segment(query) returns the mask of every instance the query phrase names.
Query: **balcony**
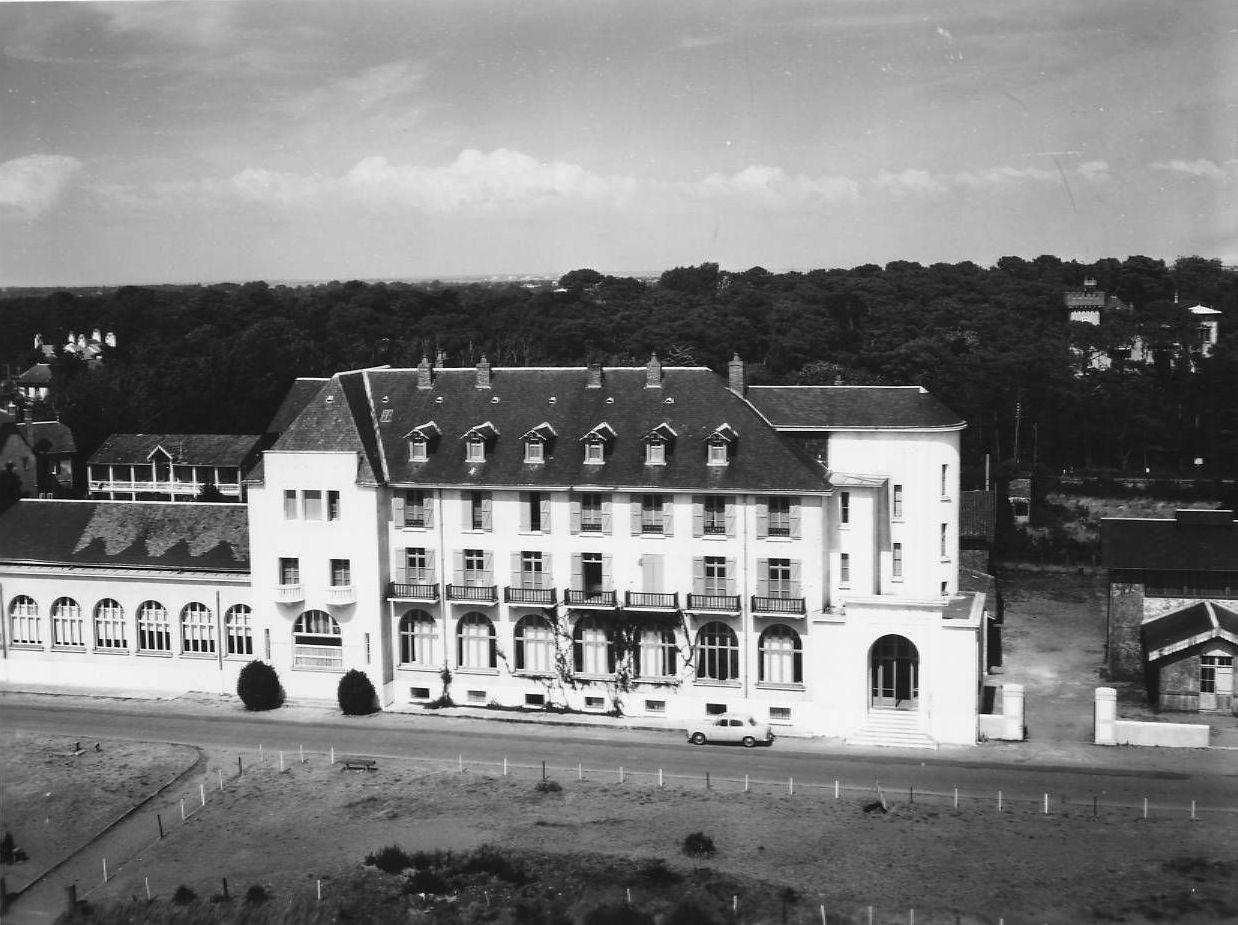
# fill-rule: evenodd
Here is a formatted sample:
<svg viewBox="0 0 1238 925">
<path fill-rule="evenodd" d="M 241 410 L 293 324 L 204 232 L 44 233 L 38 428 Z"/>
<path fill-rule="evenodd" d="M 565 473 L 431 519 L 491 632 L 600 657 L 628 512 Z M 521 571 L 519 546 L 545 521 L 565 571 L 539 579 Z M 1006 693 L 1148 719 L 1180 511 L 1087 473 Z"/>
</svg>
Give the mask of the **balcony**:
<svg viewBox="0 0 1238 925">
<path fill-rule="evenodd" d="M 403 600 L 427 602 L 436 602 L 439 598 L 439 585 L 435 583 L 427 584 L 389 582 L 387 598 L 395 600 Z"/>
<path fill-rule="evenodd" d="M 470 602 L 484 604 L 492 604 L 497 603 L 497 585 L 490 585 L 447 584 L 447 600 L 452 601 Z"/>
<path fill-rule="evenodd" d="M 688 603 L 687 610 L 695 612 L 739 613 L 740 608 L 740 599 L 738 595 L 699 594 L 691 592 L 688 596 Z"/>
<path fill-rule="evenodd" d="M 303 601 L 305 596 L 302 583 L 298 583 L 282 584 L 275 586 L 275 599 L 277 603 L 295 603 Z"/>
<path fill-rule="evenodd" d="M 625 595 L 625 606 L 630 609 L 664 611 L 674 611 L 678 609 L 678 593 L 656 593 L 627 591 Z"/>
<path fill-rule="evenodd" d="M 531 588 L 507 586 L 504 592 L 504 599 L 507 604 L 555 605 L 556 601 L 556 588 Z"/>
<path fill-rule="evenodd" d="M 565 593 L 565 602 L 568 606 L 582 608 L 607 609 L 614 609 L 618 606 L 616 592 L 612 590 L 606 591 L 602 590 L 590 591 L 567 589 Z"/>
<path fill-rule="evenodd" d="M 339 606 L 354 604 L 356 601 L 356 588 L 349 583 L 348 585 L 335 585 L 327 587 L 327 599 L 329 604 Z"/>
<path fill-rule="evenodd" d="M 752 610 L 754 614 L 804 615 L 806 611 L 804 597 L 758 596 L 753 595 L 752 600 Z"/>
</svg>

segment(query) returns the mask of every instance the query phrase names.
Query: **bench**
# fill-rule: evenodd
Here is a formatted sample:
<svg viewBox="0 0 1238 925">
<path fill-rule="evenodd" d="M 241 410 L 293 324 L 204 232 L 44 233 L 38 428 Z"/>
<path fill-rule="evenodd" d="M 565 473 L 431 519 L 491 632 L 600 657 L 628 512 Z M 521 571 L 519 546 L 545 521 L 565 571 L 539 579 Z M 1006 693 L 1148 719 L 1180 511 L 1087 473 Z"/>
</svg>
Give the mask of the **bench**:
<svg viewBox="0 0 1238 925">
<path fill-rule="evenodd" d="M 342 759 L 343 770 L 362 770 L 372 772 L 377 770 L 377 760 L 372 758 L 351 757 Z"/>
</svg>

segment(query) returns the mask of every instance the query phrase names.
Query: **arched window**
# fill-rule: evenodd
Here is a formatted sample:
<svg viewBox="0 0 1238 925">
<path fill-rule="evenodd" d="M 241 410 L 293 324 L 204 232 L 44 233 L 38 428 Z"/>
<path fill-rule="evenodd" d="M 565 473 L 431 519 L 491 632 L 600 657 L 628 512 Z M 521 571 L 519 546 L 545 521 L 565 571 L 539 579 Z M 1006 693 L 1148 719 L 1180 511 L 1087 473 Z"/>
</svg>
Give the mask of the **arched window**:
<svg viewBox="0 0 1238 925">
<path fill-rule="evenodd" d="M 538 615 L 526 615 L 515 626 L 515 669 L 532 672 L 552 672 L 554 668 L 554 649 L 553 628 L 545 617 Z"/>
<path fill-rule="evenodd" d="M 423 610 L 410 610 L 402 616 L 399 622 L 400 664 L 433 664 L 434 641 L 436 633 L 435 620 Z"/>
<path fill-rule="evenodd" d="M 57 646 L 84 647 L 86 643 L 85 629 L 80 607 L 74 599 L 62 596 L 53 603 L 50 614 L 52 629 L 52 645 Z"/>
<path fill-rule="evenodd" d="M 463 615 L 458 622 L 457 635 L 457 665 L 462 668 L 497 668 L 497 656 L 494 627 L 490 619 L 483 614 L 476 612 L 470 612 Z"/>
<path fill-rule="evenodd" d="M 191 602 L 184 607 L 181 614 L 182 653 L 213 654 L 215 650 L 215 632 L 212 611 L 203 604 L 196 602 Z"/>
<path fill-rule="evenodd" d="M 225 616 L 226 655 L 253 655 L 252 618 L 252 609 L 246 605 L 240 604 L 230 607 Z"/>
<path fill-rule="evenodd" d="M 715 621 L 705 625 L 698 633 L 696 649 L 697 664 L 696 673 L 697 678 L 721 681 L 737 680 L 739 673 L 739 647 L 735 632 L 724 623 Z"/>
<path fill-rule="evenodd" d="M 595 617 L 588 616 L 578 621 L 573 634 L 575 670 L 579 673 L 597 675 L 610 674 L 615 671 L 615 652 L 613 631 L 606 627 Z"/>
<path fill-rule="evenodd" d="M 10 643 L 18 645 L 42 645 L 41 626 L 38 613 L 38 605 L 31 597 L 24 595 L 14 597 L 9 607 L 10 627 Z"/>
<path fill-rule="evenodd" d="M 767 628 L 760 636 L 758 645 L 759 657 L 759 672 L 758 681 L 776 684 L 803 684 L 802 653 L 802 642 L 797 632 L 790 627 L 782 624 L 776 624 Z"/>
<path fill-rule="evenodd" d="M 636 656 L 637 660 L 636 673 L 639 678 L 662 678 L 674 676 L 678 669 L 678 648 L 673 630 L 668 629 L 646 628 L 640 634 Z"/>
<path fill-rule="evenodd" d="M 342 635 L 338 622 L 329 614 L 315 609 L 302 613 L 294 624 L 293 633 L 293 667 L 339 670 L 343 668 Z"/>
<path fill-rule="evenodd" d="M 144 602 L 137 610 L 138 645 L 139 651 L 152 652 L 171 652 L 170 622 L 167 611 L 161 603 L 152 600 Z"/>
<path fill-rule="evenodd" d="M 101 649 L 123 650 L 127 648 L 125 617 L 123 607 L 114 599 L 103 599 L 97 603 L 94 612 L 95 647 Z"/>
</svg>

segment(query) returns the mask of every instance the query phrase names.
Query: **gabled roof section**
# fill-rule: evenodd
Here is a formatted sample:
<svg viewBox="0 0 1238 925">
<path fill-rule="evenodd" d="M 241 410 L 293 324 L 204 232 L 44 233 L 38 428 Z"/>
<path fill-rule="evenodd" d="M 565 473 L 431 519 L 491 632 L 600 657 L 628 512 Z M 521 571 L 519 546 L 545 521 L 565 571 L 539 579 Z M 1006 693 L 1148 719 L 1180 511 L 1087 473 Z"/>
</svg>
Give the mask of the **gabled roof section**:
<svg viewBox="0 0 1238 925">
<path fill-rule="evenodd" d="M 261 435 L 191 434 L 111 434 L 87 461 L 96 465 L 119 464 L 129 465 L 149 463 L 161 448 L 175 464 L 186 465 L 243 467 L 258 453 Z"/>
<path fill-rule="evenodd" d="M 372 464 L 383 480 L 400 485 L 551 487 L 578 486 L 591 488 L 785 492 L 828 492 L 828 473 L 790 440 L 781 436 L 718 376 L 701 367 L 664 367 L 661 389 L 645 389 L 647 367 L 607 368 L 601 388 L 589 388 L 587 368 L 496 368 L 490 389 L 476 389 L 476 368 L 437 368 L 431 388 L 419 388 L 416 368 L 367 370 L 368 390 L 359 389 L 355 400 L 345 398 L 349 374 L 338 375 L 313 399 L 275 445 L 274 450 L 354 450 L 366 460 L 379 459 L 379 445 L 388 469 Z M 482 468 L 468 463 L 463 454 L 437 453 L 425 461 L 409 462 L 405 434 L 433 419 L 445 440 L 457 440 L 484 421 L 500 432 L 519 435 L 546 424 L 557 434 L 601 438 L 610 444 L 604 465 L 588 464 L 576 450 L 551 450 L 542 465 L 527 466 L 522 441 L 501 442 Z M 640 436 L 665 423 L 680 439 L 705 441 L 723 419 L 745 436 L 743 450 L 734 454 L 728 466 L 708 466 L 705 454 L 673 454 L 665 466 L 646 467 Z M 393 409 L 393 420 L 380 428 L 375 425 L 379 407 Z M 373 404 L 362 408 L 367 392 Z"/>
<path fill-rule="evenodd" d="M 1184 511 L 1177 511 L 1175 518 L 1103 518 L 1101 522 L 1101 562 L 1108 569 L 1177 571 L 1238 571 L 1238 525 L 1234 520 L 1232 511 Z"/>
<path fill-rule="evenodd" d="M 872 430 L 957 430 L 966 426 L 963 419 L 920 386 L 753 386 L 746 393 L 747 401 L 777 429 L 793 431 Z"/>
<path fill-rule="evenodd" d="M 1211 601 L 1203 601 L 1153 619 L 1142 624 L 1141 629 L 1148 660 L 1153 661 L 1218 638 L 1238 645 L 1238 612 Z"/>
<path fill-rule="evenodd" d="M 678 438 L 678 434 L 667 422 L 663 421 L 645 433 L 642 438 L 643 440 L 658 439 L 668 442 L 674 441 Z"/>
<path fill-rule="evenodd" d="M 737 431 L 727 423 L 723 423 L 716 428 L 707 436 L 706 440 L 721 439 L 729 443 L 733 443 L 737 441 L 739 436 Z"/>
<path fill-rule="evenodd" d="M 29 445 L 38 453 L 71 454 L 76 452 L 76 446 L 73 434 L 68 426 L 58 421 L 42 421 L 38 422 L 27 422 L 17 425 Z"/>
<path fill-rule="evenodd" d="M 499 430 L 491 421 L 487 420 L 468 429 L 461 437 L 461 439 L 476 439 L 489 440 L 499 436 Z"/>
<path fill-rule="evenodd" d="M 523 440 L 536 439 L 547 443 L 557 437 L 557 433 L 552 425 L 545 421 L 526 432 L 521 439 Z"/>
<path fill-rule="evenodd" d="M 377 483 L 382 469 L 379 461 L 375 417 L 371 410 L 361 372 L 336 374 L 306 406 L 272 447 L 272 451 L 311 452 L 351 452 L 358 454 L 358 482 Z"/>
<path fill-rule="evenodd" d="M 181 571 L 240 572 L 249 571 L 247 506 L 238 504 L 22 500 L 0 515 L 0 563 L 75 566 L 153 568 Z"/>
<path fill-rule="evenodd" d="M 277 436 L 282 433 L 322 389 L 329 380 L 325 378 L 296 378 L 266 429 L 266 435 Z"/>
<path fill-rule="evenodd" d="M 47 363 L 36 363 L 27 369 L 18 376 L 16 381 L 20 384 L 28 385 L 43 386 L 49 385 L 52 379 L 51 366 Z"/>
<path fill-rule="evenodd" d="M 405 439 L 420 439 L 427 442 L 441 436 L 441 431 L 436 422 L 431 420 L 412 428 L 405 436 Z"/>
</svg>

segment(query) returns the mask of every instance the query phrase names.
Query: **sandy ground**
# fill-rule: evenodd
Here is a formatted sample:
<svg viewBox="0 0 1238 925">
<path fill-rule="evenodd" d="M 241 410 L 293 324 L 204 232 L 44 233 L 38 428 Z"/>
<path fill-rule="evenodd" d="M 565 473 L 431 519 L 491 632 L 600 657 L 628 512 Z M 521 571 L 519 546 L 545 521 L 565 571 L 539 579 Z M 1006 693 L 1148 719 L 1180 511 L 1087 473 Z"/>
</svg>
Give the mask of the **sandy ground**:
<svg viewBox="0 0 1238 925">
<path fill-rule="evenodd" d="M 878 921 L 904 921 L 914 907 L 917 922 L 1071 923 L 1102 920 L 1224 922 L 1238 920 L 1238 851 L 1228 816 L 1141 820 L 1137 812 L 1109 810 L 1094 820 L 1090 807 L 1055 807 L 1047 817 L 1025 804 L 999 815 L 993 806 L 894 798 L 887 815 L 864 812 L 861 794 L 743 792 L 740 784 L 714 787 L 672 779 L 663 790 L 653 780 L 577 781 L 574 774 L 558 774 L 562 793 L 537 793 L 538 771 L 432 769 L 421 763 L 388 761 L 376 772 L 347 771 L 316 756 L 281 773 L 269 762 L 211 794 L 205 807 L 90 894 L 92 904 L 143 895 L 145 877 L 165 899 L 182 883 L 204 897 L 218 892 L 225 876 L 236 894 L 259 882 L 282 902 L 313 896 L 320 878 L 328 899 L 361 876 L 364 856 L 390 843 L 412 850 L 462 849 L 488 843 L 507 849 L 662 859 L 686 871 L 698 865 L 679 852 L 684 835 L 701 830 L 714 838 L 719 852 L 709 865 L 726 874 L 794 887 L 803 898 L 801 913 L 824 904 L 833 921 L 866 921 L 866 906 L 875 905 Z"/>
<path fill-rule="evenodd" d="M 16 845 L 26 851 L 29 860 L 3 869 L 8 890 L 17 890 L 78 847 L 86 843 L 113 820 L 195 762 L 198 756 L 196 749 L 173 745 L 114 741 L 82 741 L 83 753 L 74 757 L 76 740 L 60 737 L 0 732 L 0 829 L 13 833 Z"/>
</svg>

